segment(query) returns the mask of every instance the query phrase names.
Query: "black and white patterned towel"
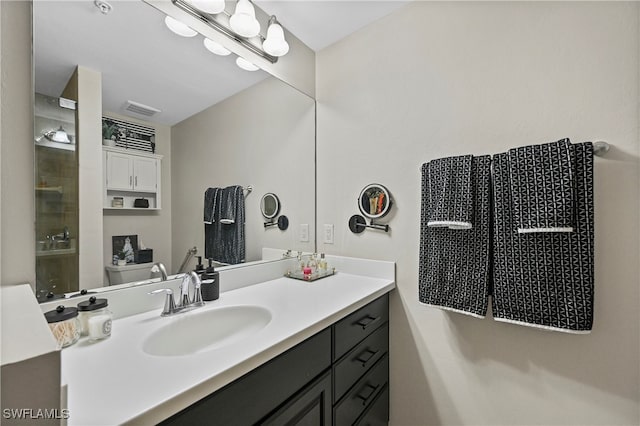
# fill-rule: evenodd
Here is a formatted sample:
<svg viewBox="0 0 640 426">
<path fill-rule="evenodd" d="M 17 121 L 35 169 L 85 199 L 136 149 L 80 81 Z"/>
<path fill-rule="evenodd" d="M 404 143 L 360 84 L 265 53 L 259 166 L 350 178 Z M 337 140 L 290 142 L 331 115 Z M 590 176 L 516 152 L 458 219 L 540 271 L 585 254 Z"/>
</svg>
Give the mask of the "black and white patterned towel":
<svg viewBox="0 0 640 426">
<path fill-rule="evenodd" d="M 242 187 L 237 185 L 227 187 L 222 190 L 220 212 L 220 222 L 223 224 L 232 224 L 235 222 L 237 213 L 237 208 L 239 204 L 239 200 L 244 198 Z"/>
<path fill-rule="evenodd" d="M 587 333 L 591 330 L 593 321 L 594 275 L 594 226 L 593 181 L 593 145 L 589 142 L 569 146 L 575 159 L 576 193 L 576 219 L 574 233 L 518 233 L 511 190 L 509 156 L 505 153 L 493 156 L 494 207 L 493 262 L 494 277 L 493 284 L 493 315 L 496 320 L 573 333 Z"/>
<path fill-rule="evenodd" d="M 486 316 L 489 288 L 490 240 L 490 174 L 491 160 L 489 156 L 472 157 L 470 170 L 473 217 L 475 221 L 472 229 L 465 230 L 433 227 L 428 226 L 430 198 L 428 179 L 428 164 L 422 165 L 422 190 L 419 268 L 419 300 L 424 304 L 481 318 Z"/>
<path fill-rule="evenodd" d="M 429 194 L 427 210 L 428 217 L 426 226 L 433 227 L 445 227 L 453 229 L 471 229 L 473 218 L 473 204 L 471 174 L 473 155 L 459 156 L 436 159 L 427 163 L 427 184 L 429 188 Z"/>
<path fill-rule="evenodd" d="M 575 224 L 575 207 L 574 196 L 575 186 L 573 157 L 570 150 L 571 144 L 569 139 L 563 139 L 556 142 L 538 145 L 533 145 L 510 149 L 508 153 L 511 188 L 513 200 L 515 218 L 519 233 L 546 232 L 572 232 Z"/>
<path fill-rule="evenodd" d="M 216 187 L 217 188 L 209 188 L 205 191 L 204 200 L 204 223 L 209 224 L 214 223 L 218 219 L 217 212 L 218 212 L 219 198 L 221 193 L 221 189 Z"/>
<path fill-rule="evenodd" d="M 227 202 L 232 206 L 225 206 L 221 196 L 221 202 L 217 203 L 216 215 L 222 219 L 210 224 L 205 224 L 205 254 L 206 258 L 212 258 L 219 262 L 229 264 L 236 264 L 244 262 L 246 250 L 245 243 L 245 205 L 244 194 L 241 186 L 230 186 L 221 191 L 223 195 L 227 191 Z M 222 218 L 230 219 L 232 217 L 234 221 L 225 223 Z"/>
</svg>

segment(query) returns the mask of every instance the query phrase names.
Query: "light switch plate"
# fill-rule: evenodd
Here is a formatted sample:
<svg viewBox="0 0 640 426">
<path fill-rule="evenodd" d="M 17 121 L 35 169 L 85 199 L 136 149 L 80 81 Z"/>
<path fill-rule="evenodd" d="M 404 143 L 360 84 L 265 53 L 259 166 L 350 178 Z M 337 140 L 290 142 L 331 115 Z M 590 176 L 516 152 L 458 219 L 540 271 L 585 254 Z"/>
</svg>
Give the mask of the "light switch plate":
<svg viewBox="0 0 640 426">
<path fill-rule="evenodd" d="M 324 224 L 324 243 L 327 244 L 333 244 L 334 242 L 334 225 L 332 224 Z"/>
<path fill-rule="evenodd" d="M 300 224 L 300 241 L 303 242 L 309 242 L 309 224 Z"/>
</svg>

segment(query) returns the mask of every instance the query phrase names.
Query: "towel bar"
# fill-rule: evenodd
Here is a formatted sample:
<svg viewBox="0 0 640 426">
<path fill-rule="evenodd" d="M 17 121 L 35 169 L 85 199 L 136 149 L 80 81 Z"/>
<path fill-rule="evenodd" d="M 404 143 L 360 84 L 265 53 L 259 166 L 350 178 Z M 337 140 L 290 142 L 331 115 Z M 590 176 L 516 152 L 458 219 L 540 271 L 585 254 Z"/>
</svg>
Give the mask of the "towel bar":
<svg viewBox="0 0 640 426">
<path fill-rule="evenodd" d="M 597 142 L 593 142 L 593 154 L 597 156 L 602 156 L 608 152 L 610 148 L 610 144 L 604 141 L 595 141 Z"/>
</svg>

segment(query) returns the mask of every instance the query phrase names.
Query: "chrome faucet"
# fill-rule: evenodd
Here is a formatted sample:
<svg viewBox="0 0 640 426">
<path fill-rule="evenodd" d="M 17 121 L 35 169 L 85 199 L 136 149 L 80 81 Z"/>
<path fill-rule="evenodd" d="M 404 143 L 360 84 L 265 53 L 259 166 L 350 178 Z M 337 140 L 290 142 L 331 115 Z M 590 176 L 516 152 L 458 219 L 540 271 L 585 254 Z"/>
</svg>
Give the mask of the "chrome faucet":
<svg viewBox="0 0 640 426">
<path fill-rule="evenodd" d="M 52 241 L 68 241 L 70 238 L 70 234 L 69 227 L 65 226 L 62 233 L 57 234 L 50 237 Z"/>
<path fill-rule="evenodd" d="M 165 303 L 160 316 L 168 316 L 200 307 L 206 303 L 202 300 L 201 289 L 201 282 L 199 276 L 193 271 L 184 276 L 180 285 L 180 294 L 178 303 L 176 303 L 173 294 L 173 290 L 167 288 L 159 289 L 149 292 L 150 295 L 162 293 L 166 294 Z M 190 287 L 192 283 L 194 286 L 194 290 L 193 297 L 190 296 Z"/>
<path fill-rule="evenodd" d="M 181 306 L 191 306 L 196 307 L 203 306 L 204 304 L 201 293 L 201 282 L 200 278 L 196 272 L 192 271 L 184 276 L 180 288 L 181 291 L 180 296 Z M 190 297 L 189 292 L 190 284 L 193 284 L 194 290 L 193 297 Z"/>
<path fill-rule="evenodd" d="M 160 262 L 155 262 L 150 271 L 151 275 L 152 279 L 153 278 L 153 274 L 157 273 L 161 273 L 161 281 L 167 281 L 167 274 L 165 266 Z"/>
<path fill-rule="evenodd" d="M 173 290 L 166 288 L 162 288 L 164 289 L 159 289 L 149 292 L 150 295 L 161 293 L 165 293 L 166 294 L 164 307 L 162 313 L 161 311 L 161 316 L 167 316 L 172 315 L 180 311 L 176 306 L 175 301 L 173 295 Z"/>
</svg>

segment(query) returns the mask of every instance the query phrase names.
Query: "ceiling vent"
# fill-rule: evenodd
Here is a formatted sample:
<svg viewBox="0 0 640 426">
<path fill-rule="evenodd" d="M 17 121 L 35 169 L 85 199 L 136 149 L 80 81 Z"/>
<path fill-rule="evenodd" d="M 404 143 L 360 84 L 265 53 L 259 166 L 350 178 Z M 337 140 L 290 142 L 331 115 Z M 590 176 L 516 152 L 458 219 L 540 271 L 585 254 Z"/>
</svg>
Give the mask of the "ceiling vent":
<svg viewBox="0 0 640 426">
<path fill-rule="evenodd" d="M 161 110 L 136 102 L 128 100 L 125 105 L 125 110 L 140 115 L 147 117 L 151 117 L 157 113 L 161 112 Z"/>
</svg>

